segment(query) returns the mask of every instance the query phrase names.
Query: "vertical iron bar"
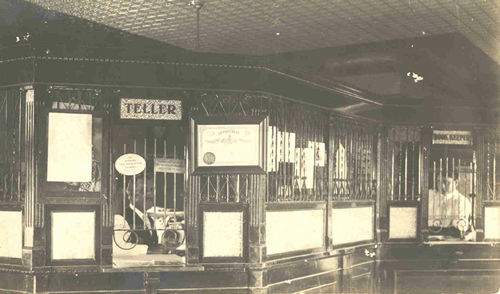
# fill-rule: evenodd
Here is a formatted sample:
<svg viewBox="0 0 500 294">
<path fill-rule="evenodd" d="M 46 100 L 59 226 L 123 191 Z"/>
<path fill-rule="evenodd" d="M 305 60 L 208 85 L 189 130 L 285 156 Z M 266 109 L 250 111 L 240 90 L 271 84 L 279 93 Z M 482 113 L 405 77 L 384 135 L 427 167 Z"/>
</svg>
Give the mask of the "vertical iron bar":
<svg viewBox="0 0 500 294">
<path fill-rule="evenodd" d="M 164 178 L 163 189 L 163 212 L 164 212 L 163 219 L 166 220 L 167 202 L 167 173 L 165 172 L 163 172 L 163 180 Z M 163 141 L 163 157 L 166 158 L 167 158 L 167 143 L 165 138 Z"/>
<path fill-rule="evenodd" d="M 176 207 L 176 206 L 177 200 L 176 202 L 177 194 L 176 186 L 177 180 L 176 182 L 177 173 L 174 172 L 173 175 L 173 201 L 174 219 L 174 229 L 177 229 Z M 174 159 L 177 159 L 176 148 L 176 143 L 174 143 L 173 148 L 173 155 Z"/>
<path fill-rule="evenodd" d="M 153 197 L 154 213 L 156 219 L 157 208 L 156 199 L 157 194 L 156 193 L 156 171 L 154 166 L 153 169 Z M 157 138 L 154 138 L 153 157 L 154 157 L 153 160 L 156 160 L 157 152 Z M 153 228 L 156 229 L 155 224 L 157 222 L 154 222 L 154 224 Z"/>
<path fill-rule="evenodd" d="M 145 166 L 144 171 L 143 190 L 143 201 L 144 219 L 144 225 L 146 225 L 146 221 L 147 217 L 146 212 L 146 206 L 147 190 L 146 185 L 147 187 L 147 148 L 146 143 L 147 145 L 147 140 L 148 139 L 144 138 L 144 152 Z"/>
<path fill-rule="evenodd" d="M 18 106 L 19 110 L 18 117 L 18 135 L 17 133 L 18 141 L 17 151 L 18 169 L 18 174 L 17 172 L 18 177 L 17 181 L 18 187 L 18 199 L 20 202 L 21 198 L 21 174 L 22 170 L 21 165 L 22 167 L 21 158 L 21 142 L 22 122 L 22 94 L 20 94 L 19 97 L 19 102 Z M 6 105 L 7 103 L 7 98 L 6 99 Z M 6 96 L 7 97 L 7 93 Z"/>
<path fill-rule="evenodd" d="M 391 200 L 394 200 L 394 189 L 395 191 L 394 183 L 395 163 L 394 140 L 391 140 L 390 145 L 390 146 L 392 153 L 392 158 L 391 167 L 392 165 L 391 172 Z"/>
<path fill-rule="evenodd" d="M 411 154 L 411 161 L 412 165 L 410 170 L 411 172 L 411 200 L 415 200 L 416 181 L 415 172 L 416 165 L 415 164 L 415 143 L 412 137 L 411 145 L 412 149 Z"/>
<path fill-rule="evenodd" d="M 240 202 L 240 174 L 237 174 L 236 177 L 236 189 L 235 202 L 238 203 Z"/>
<path fill-rule="evenodd" d="M 408 200 L 407 199 L 408 190 L 407 192 L 408 176 L 408 141 L 404 144 L 405 148 L 405 166 L 404 173 L 405 171 L 404 180 L 404 200 Z"/>
<path fill-rule="evenodd" d="M 124 175 L 122 175 L 123 183 L 123 198 L 122 205 L 123 221 L 124 221 L 123 225 L 125 226 L 126 220 L 125 221 L 126 213 L 126 176 Z M 123 147 L 123 154 L 126 154 L 126 144 L 124 144 Z"/>
<path fill-rule="evenodd" d="M 401 172 L 402 174 L 402 159 L 403 161 L 402 152 L 402 143 L 403 142 L 399 141 L 399 151 L 398 153 L 400 158 L 399 160 L 398 177 L 399 181 L 398 186 L 398 200 L 400 200 L 401 196 L 402 177 Z"/>
<path fill-rule="evenodd" d="M 219 202 L 219 197 L 220 181 L 220 175 L 217 174 L 216 177 L 216 202 Z"/>
<path fill-rule="evenodd" d="M 136 175 L 133 175 L 133 203 L 134 211 L 136 208 L 136 204 L 135 206 L 136 200 Z M 136 227 L 136 213 L 133 213 L 133 228 L 135 231 Z M 133 142 L 134 150 L 134 154 L 136 154 L 137 153 L 136 148 L 136 140 L 135 138 Z"/>
</svg>

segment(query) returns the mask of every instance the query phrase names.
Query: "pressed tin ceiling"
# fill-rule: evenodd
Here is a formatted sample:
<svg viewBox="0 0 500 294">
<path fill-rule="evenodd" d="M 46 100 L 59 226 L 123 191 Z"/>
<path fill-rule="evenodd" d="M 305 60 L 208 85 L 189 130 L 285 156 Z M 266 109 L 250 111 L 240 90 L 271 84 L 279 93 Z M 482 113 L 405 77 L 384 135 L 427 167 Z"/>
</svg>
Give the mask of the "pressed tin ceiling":
<svg viewBox="0 0 500 294">
<path fill-rule="evenodd" d="M 500 64 L 500 0 L 206 0 L 200 11 L 200 44 L 198 51 L 260 55 L 325 47 L 334 47 L 352 44 L 426 36 L 454 32 L 459 32 Z M 196 50 L 196 9 L 185 0 L 27 0 L 44 8 L 64 13 L 132 33 L 162 41 L 170 44 L 189 49 Z"/>
</svg>

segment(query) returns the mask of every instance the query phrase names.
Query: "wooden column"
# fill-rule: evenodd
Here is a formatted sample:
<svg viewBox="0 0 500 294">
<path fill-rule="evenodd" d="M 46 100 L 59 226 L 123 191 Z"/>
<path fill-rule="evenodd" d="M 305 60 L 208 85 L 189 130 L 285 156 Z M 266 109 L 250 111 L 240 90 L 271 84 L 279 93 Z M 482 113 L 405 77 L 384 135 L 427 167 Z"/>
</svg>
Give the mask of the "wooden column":
<svg viewBox="0 0 500 294">
<path fill-rule="evenodd" d="M 420 232 L 417 232 L 419 240 L 424 240 L 424 236 L 428 233 L 428 202 L 429 180 L 429 175 L 430 159 L 432 143 L 432 134 L 433 130 L 432 126 L 430 127 L 421 128 L 422 162 L 419 172 L 421 175 L 420 179 L 421 179 L 420 187 L 421 195 L 421 206 L 420 219 L 417 221 L 420 221 Z"/>
<path fill-rule="evenodd" d="M 39 147 L 39 133 L 41 130 L 39 113 L 41 106 L 41 101 L 37 96 L 35 99 L 35 90 L 32 86 L 24 88 L 24 142 L 25 146 L 24 153 L 24 160 L 26 167 L 25 174 L 24 207 L 23 216 L 24 232 L 23 257 L 22 261 L 24 265 L 30 268 L 44 265 L 45 261 L 44 226 L 44 209 L 43 204 L 38 202 L 38 163 L 39 157 L 37 151 Z"/>
<path fill-rule="evenodd" d="M 189 264 L 195 264 L 200 262 L 199 237 L 199 233 L 198 216 L 199 212 L 200 182 L 200 176 L 189 176 L 188 182 L 189 184 L 188 192 L 188 196 L 186 199 L 185 207 L 186 219 L 185 218 L 186 226 L 186 243 L 186 262 Z"/>
<path fill-rule="evenodd" d="M 266 175 L 251 175 L 250 180 L 251 186 L 249 198 L 249 216 L 248 251 L 248 261 L 250 265 L 249 278 L 249 286 L 253 294 L 254 293 L 266 293 L 265 282 L 264 278 L 265 274 L 264 263 L 266 255 L 266 243 L 265 220 L 265 197 L 267 181 Z"/>
<path fill-rule="evenodd" d="M 387 214 L 388 210 L 387 204 L 390 197 L 390 185 L 389 187 L 392 166 L 389 161 L 389 145 L 388 126 L 380 127 L 377 137 L 377 179 L 376 212 L 376 238 L 377 242 L 385 242 L 388 238 L 388 218 Z"/>
<path fill-rule="evenodd" d="M 488 140 L 488 130 L 478 128 L 474 130 L 475 139 L 474 146 L 475 146 L 474 150 L 476 158 L 476 165 L 475 172 L 476 176 L 475 181 L 476 190 L 475 195 L 474 211 L 476 236 L 476 241 L 482 241 L 484 238 L 483 211 L 483 199 L 487 199 L 487 183 L 485 175 L 486 175 L 487 163 L 486 140 Z"/>
</svg>

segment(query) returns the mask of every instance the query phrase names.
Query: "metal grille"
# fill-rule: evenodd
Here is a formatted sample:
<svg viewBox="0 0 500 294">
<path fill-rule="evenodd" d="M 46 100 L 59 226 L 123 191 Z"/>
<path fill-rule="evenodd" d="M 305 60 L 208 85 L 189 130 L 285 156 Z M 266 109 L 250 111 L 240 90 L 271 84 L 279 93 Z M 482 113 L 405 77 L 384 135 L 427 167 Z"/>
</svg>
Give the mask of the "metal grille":
<svg viewBox="0 0 500 294">
<path fill-rule="evenodd" d="M 314 201 L 323 200 L 328 195 L 327 182 L 327 146 L 328 118 L 327 114 L 316 109 L 279 100 L 271 102 L 270 123 L 267 139 L 267 152 L 268 188 L 266 202 L 291 201 Z"/>
<path fill-rule="evenodd" d="M 388 146 L 389 157 L 391 168 L 391 178 L 390 182 L 391 192 L 391 200 L 420 200 L 421 191 L 420 186 L 421 179 L 420 178 L 421 156 L 421 133 L 419 127 L 403 126 L 392 127 L 389 131 Z"/>
<path fill-rule="evenodd" d="M 104 101 L 100 95 L 101 91 L 98 89 L 79 89 L 59 87 L 49 87 L 47 90 L 49 97 L 50 104 L 51 109 L 56 110 L 76 112 L 94 112 L 103 111 Z"/>
<path fill-rule="evenodd" d="M 437 233 L 445 235 L 451 235 L 458 238 L 464 238 L 466 232 L 471 231 L 474 226 L 474 213 L 475 197 L 477 194 L 477 180 L 476 157 L 474 152 L 471 158 L 454 154 L 450 152 L 450 156 L 435 156 L 431 162 L 429 200 L 428 215 L 429 228 L 432 233 Z"/>
<path fill-rule="evenodd" d="M 490 133 L 486 139 L 486 181 L 487 187 L 486 200 L 496 201 L 500 200 L 500 166 L 498 165 L 498 161 L 500 157 L 500 133 Z"/>
<path fill-rule="evenodd" d="M 268 113 L 269 99 L 264 95 L 241 93 L 219 93 L 210 92 L 200 94 L 196 99 L 196 103 L 190 109 L 190 116 L 224 116 L 228 117 L 243 116 L 260 116 Z M 242 203 L 248 201 L 248 197 L 252 192 L 252 177 L 247 174 L 211 174 L 206 175 L 194 175 L 189 178 L 193 185 L 192 189 L 198 193 L 201 202 L 233 203 Z"/>
<path fill-rule="evenodd" d="M 120 175 L 121 179 L 121 205 L 123 216 L 129 203 L 136 203 L 136 196 L 140 194 L 149 196 L 143 198 L 142 206 L 147 208 L 148 197 L 151 197 L 152 203 L 152 208 L 151 212 L 155 215 L 163 213 L 164 219 L 169 214 L 177 215 L 175 214 L 183 215 L 184 174 L 178 173 L 157 172 L 154 167 L 154 158 L 182 159 L 185 163 L 185 156 L 186 152 L 185 147 L 179 144 L 168 142 L 166 138 L 162 140 L 155 138 L 141 138 L 139 139 L 134 139 L 127 143 L 122 144 L 122 151 L 118 155 L 131 153 L 140 155 L 145 158 L 146 166 L 143 173 L 136 176 L 132 176 Z M 143 227 L 140 228 L 136 226 L 136 215 L 130 225 L 132 230 L 141 229 L 146 229 Z M 151 227 L 156 230 L 154 222 Z"/>
<path fill-rule="evenodd" d="M 24 133 L 24 127 L 23 96 L 22 92 L 18 89 L 0 90 L 0 201 L 20 201 L 23 199 L 24 183 L 25 178 L 23 170 L 24 156 L 24 141 L 22 137 Z"/>
<path fill-rule="evenodd" d="M 375 146 L 374 142 L 376 133 L 374 128 L 366 124 L 359 123 L 351 119 L 339 117 L 332 119 L 331 126 L 332 130 L 330 135 L 331 145 L 333 149 L 329 154 L 333 157 L 333 171 L 331 181 L 331 191 L 332 199 L 336 201 L 365 200 L 370 200 L 374 199 L 376 192 L 375 162 L 374 158 L 375 154 Z"/>
</svg>

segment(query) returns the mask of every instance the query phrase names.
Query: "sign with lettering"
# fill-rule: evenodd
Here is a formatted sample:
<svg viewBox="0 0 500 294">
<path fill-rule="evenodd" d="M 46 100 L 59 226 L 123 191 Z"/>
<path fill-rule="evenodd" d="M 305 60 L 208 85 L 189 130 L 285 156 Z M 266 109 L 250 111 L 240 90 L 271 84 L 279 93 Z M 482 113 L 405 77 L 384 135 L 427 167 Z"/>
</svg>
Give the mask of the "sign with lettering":
<svg viewBox="0 0 500 294">
<path fill-rule="evenodd" d="M 184 173 L 185 171 L 185 162 L 183 159 L 165 158 L 155 158 L 154 161 L 154 168 L 155 172 L 172 173 Z"/>
<path fill-rule="evenodd" d="M 182 104 L 180 100 L 169 100 L 147 99 L 121 98 L 120 105 L 120 119 L 132 119 L 155 120 L 182 120 Z"/>
<path fill-rule="evenodd" d="M 434 130 L 433 133 L 432 144 L 438 144 L 461 145 L 472 145 L 473 143 L 472 133 L 469 131 L 444 130 Z"/>
<path fill-rule="evenodd" d="M 145 159 L 139 155 L 131 153 L 127 154 L 124 154 L 117 159 L 115 163 L 115 167 L 118 172 L 123 175 L 130 176 L 136 175 L 140 173 L 145 169 L 146 165 Z"/>
</svg>

